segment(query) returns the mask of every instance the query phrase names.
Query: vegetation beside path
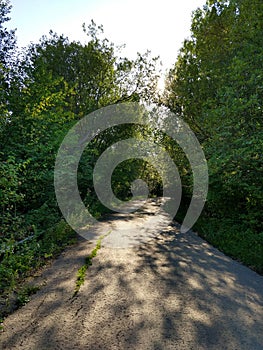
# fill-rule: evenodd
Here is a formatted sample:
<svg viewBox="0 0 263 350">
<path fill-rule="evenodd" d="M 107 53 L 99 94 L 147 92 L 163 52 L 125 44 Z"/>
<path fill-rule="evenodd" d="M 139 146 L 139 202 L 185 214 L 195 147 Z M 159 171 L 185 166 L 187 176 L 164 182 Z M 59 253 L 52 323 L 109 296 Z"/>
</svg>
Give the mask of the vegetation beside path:
<svg viewBox="0 0 263 350">
<path fill-rule="evenodd" d="M 64 137 L 72 126 L 84 116 L 102 107 L 126 101 L 145 103 L 154 102 L 166 107 L 186 122 L 195 133 L 207 159 L 209 172 L 209 192 L 204 210 L 195 227 L 199 234 L 221 250 L 259 273 L 263 273 L 263 236 L 262 219 L 263 197 L 263 120 L 262 116 L 263 84 L 262 68 L 263 64 L 263 3 L 256 0 L 207 1 L 205 7 L 193 12 L 190 38 L 185 41 L 167 76 L 165 92 L 161 95 L 157 88 L 159 72 L 159 60 L 148 52 L 140 54 L 133 60 L 121 56 L 115 45 L 104 37 L 103 28 L 93 23 L 82 26 L 89 40 L 85 45 L 52 32 L 21 51 L 16 44 L 15 31 L 5 27 L 11 8 L 8 0 L 0 0 L 0 198 L 0 305 L 5 306 L 8 295 L 19 294 L 19 286 L 23 279 L 55 257 L 68 245 L 76 240 L 76 236 L 64 221 L 57 205 L 53 183 L 56 154 Z M 181 220 L 186 211 L 192 196 L 193 176 L 188 159 L 177 144 L 169 137 L 158 130 L 126 124 L 105 131 L 96 136 L 82 154 L 78 171 L 78 184 L 81 198 L 94 217 L 98 217 L 107 211 L 97 198 L 93 185 L 93 170 L 98 158 L 110 145 L 124 139 L 136 137 L 142 140 L 150 140 L 167 152 L 177 166 L 182 182 L 182 201 L 177 220 Z M 150 196 L 161 196 L 162 186 L 160 177 L 150 164 L 143 160 L 129 159 L 116 167 L 112 177 L 112 187 L 115 195 L 122 200 L 131 198 L 131 185 L 135 179 L 141 178 L 148 184 Z M 24 302 L 32 291 L 21 292 L 20 303 Z"/>
</svg>

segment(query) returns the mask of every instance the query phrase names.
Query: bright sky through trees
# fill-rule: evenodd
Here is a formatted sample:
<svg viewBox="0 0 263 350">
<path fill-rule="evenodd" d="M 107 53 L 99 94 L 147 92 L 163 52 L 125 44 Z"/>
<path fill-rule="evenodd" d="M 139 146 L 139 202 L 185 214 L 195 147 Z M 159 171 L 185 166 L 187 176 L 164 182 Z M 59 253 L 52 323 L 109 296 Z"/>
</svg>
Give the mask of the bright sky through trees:
<svg viewBox="0 0 263 350">
<path fill-rule="evenodd" d="M 148 49 L 152 51 L 153 55 L 160 55 L 164 68 L 169 68 L 175 62 L 178 50 L 182 45 L 183 41 L 189 34 L 191 19 L 191 12 L 198 7 L 202 7 L 206 0 L 164 0 L 160 1 L 144 0 L 34 0 L 10 0 L 13 7 L 11 14 L 11 20 L 9 26 L 17 29 L 18 44 L 25 47 L 30 41 L 37 42 L 41 36 L 48 33 L 51 29 L 59 34 L 64 34 L 71 39 L 85 41 L 85 36 L 82 30 L 82 23 L 89 24 L 92 18 L 98 25 L 102 24 L 104 27 L 105 36 L 117 45 L 126 44 L 123 54 L 133 58 L 138 51 L 143 53 Z"/>
</svg>

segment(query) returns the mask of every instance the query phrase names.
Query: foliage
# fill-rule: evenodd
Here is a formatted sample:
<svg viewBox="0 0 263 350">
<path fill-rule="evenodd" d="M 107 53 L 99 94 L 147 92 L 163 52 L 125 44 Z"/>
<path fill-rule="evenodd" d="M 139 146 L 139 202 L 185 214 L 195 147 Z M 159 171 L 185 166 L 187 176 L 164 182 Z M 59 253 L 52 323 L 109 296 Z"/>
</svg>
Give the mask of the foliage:
<svg viewBox="0 0 263 350">
<path fill-rule="evenodd" d="M 67 245 L 74 243 L 76 238 L 75 234 L 69 226 L 62 220 L 42 233 L 35 232 L 35 235 L 21 242 L 17 242 L 13 237 L 2 240 L 0 254 L 1 261 L 0 270 L 0 289 L 1 293 L 7 293 L 14 289 L 18 280 L 21 280 L 29 274 L 33 270 L 45 264 L 47 259 L 57 256 Z"/>
<path fill-rule="evenodd" d="M 0 289 L 2 293 L 9 293 L 21 279 L 53 257 L 74 240 L 75 235 L 62 219 L 56 200 L 53 185 L 53 174 L 56 155 L 61 142 L 68 131 L 79 119 L 98 108 L 123 101 L 159 102 L 156 88 L 158 75 L 158 58 L 151 57 L 150 52 L 138 53 L 136 60 L 118 57 L 115 45 L 103 36 L 103 26 L 97 26 L 94 22 L 82 28 L 87 35 L 87 42 L 83 44 L 52 32 L 21 52 L 16 48 L 15 31 L 6 29 L 4 25 L 11 8 L 8 1 L 0 0 L 0 170 L 1 174 L 0 185 L 0 260 Z M 209 167 L 210 183 L 208 198 L 204 212 L 197 226 L 203 236 L 228 254 L 242 261 L 262 273 L 262 223 L 260 210 L 263 206 L 262 185 L 262 120 L 263 76 L 261 71 L 263 52 L 263 3 L 245 0 L 215 1 L 209 0 L 203 8 L 194 12 L 192 21 L 191 38 L 184 42 L 175 65 L 168 75 L 164 103 L 175 113 L 185 120 L 196 134 L 205 152 Z M 189 162 L 177 144 L 166 135 L 153 129 L 130 124 L 113 127 L 97 135 L 85 150 L 81 158 L 78 171 L 78 183 L 81 196 L 85 204 L 96 218 L 107 210 L 97 199 L 93 189 L 93 168 L 102 152 L 115 142 L 131 137 L 150 140 L 167 151 L 175 161 L 182 177 L 184 205 L 189 202 L 192 192 L 192 177 Z M 113 173 L 112 186 L 116 196 L 125 200 L 131 196 L 130 184 L 139 177 L 148 183 L 151 195 L 156 195 L 162 190 L 159 176 L 148 163 L 140 160 L 127 160 L 118 166 Z M 85 266 L 79 272 L 76 289 L 84 282 L 85 271 L 97 250 L 86 259 Z M 21 293 L 20 304 L 25 303 L 28 293 Z"/>
<path fill-rule="evenodd" d="M 5 23 L 10 19 L 8 15 L 11 9 L 10 1 L 1 0 L 0 3 L 0 133 L 7 120 L 9 115 L 8 104 L 8 99 L 10 84 L 10 80 L 12 61 L 12 54 L 15 50 L 16 46 L 15 30 L 9 30 L 5 27 Z"/>
<path fill-rule="evenodd" d="M 11 8 L 8 1 L 0 0 L 0 142 L 1 146 L 0 157 L 0 228 L 1 265 L 0 270 L 1 292 L 5 294 L 16 288 L 16 284 L 29 273 L 43 264 L 49 258 L 55 256 L 74 238 L 74 234 L 62 219 L 56 201 L 53 182 L 53 174 L 56 155 L 59 147 L 65 135 L 75 122 L 87 114 L 103 106 L 124 101 L 150 100 L 155 98 L 158 73 L 157 58 L 151 58 L 150 53 L 140 54 L 134 61 L 116 56 L 116 47 L 103 36 L 103 26 L 98 26 L 92 21 L 88 27 L 84 24 L 83 29 L 87 36 L 87 43 L 72 41 L 51 31 L 48 36 L 43 36 L 38 43 L 33 43 L 21 52 L 16 46 L 14 30 L 7 30 L 4 26 Z M 85 203 L 97 218 L 105 209 L 96 199 L 92 184 L 92 169 L 104 146 L 114 143 L 118 135 L 109 131 L 96 138 L 91 146 L 86 149 L 81 160 L 78 174 L 81 194 Z M 135 128 L 124 128 L 120 131 L 123 136 L 134 135 Z M 122 173 L 123 180 L 127 182 L 127 171 Z M 21 303 L 27 298 L 21 295 Z M 136 172 L 141 171 L 138 163 Z"/>
<path fill-rule="evenodd" d="M 263 167 L 262 156 L 262 96 L 263 76 L 261 71 L 263 52 L 262 30 L 263 26 L 263 5 L 257 1 L 237 0 L 227 1 L 208 1 L 204 9 L 199 9 L 193 14 L 191 39 L 185 41 L 174 67 L 167 78 L 167 86 L 165 100 L 166 105 L 185 120 L 196 133 L 205 152 L 208 162 L 210 179 L 208 199 L 204 216 L 207 221 L 208 232 L 205 236 L 226 252 L 262 272 L 262 253 L 257 260 L 251 258 L 261 251 L 262 240 L 255 237 L 260 237 L 262 230 L 261 210 L 263 202 L 262 190 L 263 186 L 262 173 Z M 245 239 L 255 242 L 254 253 L 249 253 L 250 243 L 245 244 Z M 221 222 L 222 228 L 218 229 L 217 222 Z M 218 230 L 217 239 L 212 236 Z M 236 246 L 233 245 L 236 238 Z"/>
</svg>

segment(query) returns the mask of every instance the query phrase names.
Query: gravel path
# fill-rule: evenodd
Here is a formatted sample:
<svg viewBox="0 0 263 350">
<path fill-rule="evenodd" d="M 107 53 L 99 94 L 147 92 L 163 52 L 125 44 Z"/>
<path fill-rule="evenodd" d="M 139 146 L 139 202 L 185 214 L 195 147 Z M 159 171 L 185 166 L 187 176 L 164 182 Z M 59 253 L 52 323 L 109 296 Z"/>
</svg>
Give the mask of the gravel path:
<svg viewBox="0 0 263 350">
<path fill-rule="evenodd" d="M 8 317 L 4 322 L 4 331 L 0 336 L 0 349 L 48 350 L 67 349 L 89 350 L 134 349 L 144 350 L 151 349 L 205 350 L 209 349 L 228 350 L 263 350 L 263 277 L 225 256 L 192 232 L 180 234 L 176 224 L 163 229 L 147 242 L 140 242 L 136 245 L 117 248 L 110 245 L 108 239 L 93 260 L 93 265 L 88 269 L 85 282 L 76 297 L 72 298 L 74 290 L 77 270 L 83 265 L 84 259 L 91 251 L 94 244 L 83 240 L 79 244 L 64 252 L 35 282 L 44 285 L 28 304 Z M 115 231 L 124 227 L 127 233 L 129 222 L 138 219 L 121 216 L 102 224 L 101 229 L 106 231 L 114 226 Z M 142 217 L 135 222 L 139 228 L 143 223 Z M 149 216 L 150 212 L 146 210 L 145 217 Z"/>
</svg>

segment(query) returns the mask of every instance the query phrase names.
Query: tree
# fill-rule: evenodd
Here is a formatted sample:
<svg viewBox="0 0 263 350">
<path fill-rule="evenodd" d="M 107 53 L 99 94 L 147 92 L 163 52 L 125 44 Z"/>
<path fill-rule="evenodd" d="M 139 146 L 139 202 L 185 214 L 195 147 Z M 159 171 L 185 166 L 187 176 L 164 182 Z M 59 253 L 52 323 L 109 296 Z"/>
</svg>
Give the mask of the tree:
<svg viewBox="0 0 263 350">
<path fill-rule="evenodd" d="M 65 37 L 51 31 L 49 37 L 43 36 L 39 43 L 30 45 L 24 54 L 19 55 L 15 66 L 8 101 L 10 116 L 4 132 L 0 137 L 5 155 L 3 160 L 7 161 L 7 154 L 13 155 L 15 164 L 19 165 L 19 187 L 23 200 L 16 204 L 16 212 L 22 215 L 27 216 L 44 208 L 53 211 L 56 206 L 53 184 L 53 170 L 56 154 L 63 137 L 76 121 L 91 112 L 101 107 L 128 99 L 132 100 L 145 99 L 154 91 L 157 78 L 155 67 L 156 59 L 151 60 L 148 52 L 146 56 L 138 54 L 138 59 L 133 61 L 116 57 L 114 45 L 107 40 L 98 38 L 103 32 L 102 26 L 97 27 L 93 21 L 87 28 L 83 26 L 89 38 L 88 43 L 71 42 Z M 94 163 L 97 155 L 108 145 L 116 141 L 120 136 L 127 137 L 137 132 L 133 127 L 124 126 L 114 132 L 110 129 L 96 138 L 93 145 L 83 155 L 83 161 L 80 165 L 79 171 L 82 181 L 80 185 L 81 192 L 86 193 L 92 186 L 92 175 L 88 171 Z M 148 81 L 143 81 L 146 76 Z"/>
<path fill-rule="evenodd" d="M 196 133 L 204 148 L 209 163 L 210 175 L 210 188 L 207 206 L 207 212 L 214 216 L 231 218 L 249 226 L 253 230 L 257 232 L 262 229 L 259 209 L 262 205 L 262 174 L 262 162 L 259 157 L 262 147 L 262 107 L 261 109 L 263 77 L 261 70 L 263 53 L 263 39 L 261 34 L 263 29 L 263 5 L 257 1 L 247 1 L 231 0 L 227 1 L 208 1 L 203 9 L 199 9 L 194 13 L 191 27 L 192 33 L 191 38 L 185 41 L 174 67 L 171 71 L 167 80 L 166 104 L 184 119 Z"/>
<path fill-rule="evenodd" d="M 3 132 L 3 128 L 4 128 L 8 118 L 9 114 L 8 101 L 8 97 L 10 82 L 10 78 L 9 78 L 12 61 L 13 54 L 16 47 L 15 30 L 7 30 L 4 25 L 9 19 L 8 14 L 10 12 L 11 8 L 10 2 L 2 0 L 0 2 L 0 133 Z"/>
</svg>

